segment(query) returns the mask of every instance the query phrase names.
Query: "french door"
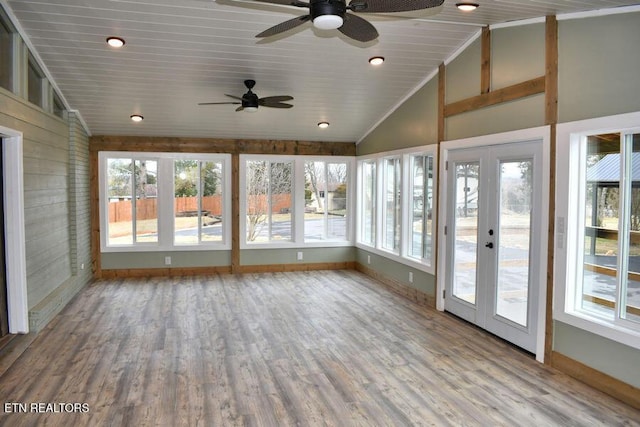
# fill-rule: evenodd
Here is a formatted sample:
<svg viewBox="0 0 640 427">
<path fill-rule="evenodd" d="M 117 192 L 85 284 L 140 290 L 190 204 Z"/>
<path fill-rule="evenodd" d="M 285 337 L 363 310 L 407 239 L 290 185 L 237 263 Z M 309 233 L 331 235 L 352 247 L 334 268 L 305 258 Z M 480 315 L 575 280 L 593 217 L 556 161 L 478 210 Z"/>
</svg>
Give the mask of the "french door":
<svg viewBox="0 0 640 427">
<path fill-rule="evenodd" d="M 448 151 L 446 174 L 448 192 L 446 228 L 445 310 L 481 327 L 533 353 L 536 349 L 538 304 L 541 268 L 540 259 L 540 237 L 545 230 L 540 229 L 543 212 L 541 189 L 542 175 L 542 142 L 523 142 L 453 150 Z"/>
</svg>

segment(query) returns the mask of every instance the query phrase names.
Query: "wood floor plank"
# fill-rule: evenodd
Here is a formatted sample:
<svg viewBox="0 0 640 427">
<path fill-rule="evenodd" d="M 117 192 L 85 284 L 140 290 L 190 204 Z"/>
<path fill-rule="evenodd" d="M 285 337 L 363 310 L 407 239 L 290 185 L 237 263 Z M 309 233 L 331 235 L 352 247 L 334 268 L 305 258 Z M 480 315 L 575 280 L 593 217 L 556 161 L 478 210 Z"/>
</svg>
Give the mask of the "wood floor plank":
<svg viewBox="0 0 640 427">
<path fill-rule="evenodd" d="M 88 413 L 0 413 L 0 425 L 107 426 L 392 426 L 422 425 L 437 426 L 542 426 L 571 425 L 640 426 L 640 412 L 576 381 L 498 339 L 458 319 L 407 300 L 360 273 L 345 270 L 122 279 L 101 280 L 83 290 L 0 377 L 0 399 L 4 402 L 75 402 L 88 404 Z"/>
</svg>

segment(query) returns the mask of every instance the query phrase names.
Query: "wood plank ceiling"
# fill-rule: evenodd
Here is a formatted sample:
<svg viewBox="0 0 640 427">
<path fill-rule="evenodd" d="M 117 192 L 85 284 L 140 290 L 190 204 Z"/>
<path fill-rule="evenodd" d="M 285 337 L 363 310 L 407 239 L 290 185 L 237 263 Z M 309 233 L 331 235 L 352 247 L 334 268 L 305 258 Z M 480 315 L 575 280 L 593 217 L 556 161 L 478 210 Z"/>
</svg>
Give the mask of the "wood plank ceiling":
<svg viewBox="0 0 640 427">
<path fill-rule="evenodd" d="M 9 0 L 8 5 L 72 109 L 78 110 L 94 135 L 128 135 L 271 139 L 293 139 L 315 141 L 358 141 L 404 98 L 414 90 L 449 57 L 485 25 L 557 14 L 629 5 L 635 3 L 628 0 L 580 0 L 566 1 L 476 0 L 481 5 L 474 13 L 464 13 L 456 9 L 454 0 L 448 0 L 434 13 L 420 13 L 414 18 L 366 15 L 381 34 L 377 40 L 367 43 L 352 42 L 337 31 L 318 31 L 307 24 L 283 36 L 262 40 L 253 36 L 273 25 L 305 13 L 302 9 L 236 0 L 56 0 Z M 255 91 L 259 96 L 292 95 L 294 108 L 285 110 L 262 108 L 255 114 L 235 112 L 235 105 L 197 106 L 199 102 L 228 101 L 224 94 L 240 96 L 246 92 L 244 79 L 256 79 Z M 105 38 L 113 35 L 126 39 L 125 48 L 116 50 L 105 45 Z M 381 67 L 372 67 L 366 60 L 375 55 L 385 56 L 386 61 Z M 138 124 L 130 122 L 129 115 L 141 113 L 146 119 Z M 331 122 L 329 129 L 320 129 L 315 125 L 321 121 Z"/>
</svg>

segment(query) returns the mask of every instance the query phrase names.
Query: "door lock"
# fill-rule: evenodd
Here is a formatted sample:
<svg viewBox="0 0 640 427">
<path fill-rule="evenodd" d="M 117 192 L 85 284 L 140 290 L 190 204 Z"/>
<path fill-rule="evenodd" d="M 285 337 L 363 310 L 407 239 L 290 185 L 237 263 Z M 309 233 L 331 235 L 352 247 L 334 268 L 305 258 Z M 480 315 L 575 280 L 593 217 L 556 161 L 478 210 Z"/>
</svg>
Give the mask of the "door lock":
<svg viewBox="0 0 640 427">
<path fill-rule="evenodd" d="M 493 243 L 491 242 L 487 242 L 485 245 L 485 247 L 490 248 L 490 249 L 493 248 Z"/>
</svg>

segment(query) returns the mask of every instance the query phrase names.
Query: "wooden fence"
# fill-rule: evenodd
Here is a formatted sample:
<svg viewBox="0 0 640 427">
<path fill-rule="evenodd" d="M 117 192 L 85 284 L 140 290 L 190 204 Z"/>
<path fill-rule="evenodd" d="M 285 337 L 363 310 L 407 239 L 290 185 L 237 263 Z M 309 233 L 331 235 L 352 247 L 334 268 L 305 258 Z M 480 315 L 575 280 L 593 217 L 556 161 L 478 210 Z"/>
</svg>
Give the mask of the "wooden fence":
<svg viewBox="0 0 640 427">
<path fill-rule="evenodd" d="M 132 221 L 132 211 L 131 200 L 122 200 L 109 203 L 109 223 Z M 138 220 L 150 219 L 157 218 L 157 198 L 136 199 L 136 211 Z M 222 198 L 219 194 L 214 196 L 207 196 L 202 198 L 202 210 L 213 216 L 222 215 Z M 178 214 L 188 212 L 197 212 L 198 208 L 197 197 L 176 197 L 174 200 L 174 211 Z M 291 208 L 291 198 L 289 194 L 281 194 L 272 196 L 271 207 L 272 213 L 281 213 L 288 212 Z M 258 196 L 250 196 L 248 207 L 250 213 L 258 209 L 265 211 L 267 204 L 267 195 L 260 195 Z"/>
</svg>

